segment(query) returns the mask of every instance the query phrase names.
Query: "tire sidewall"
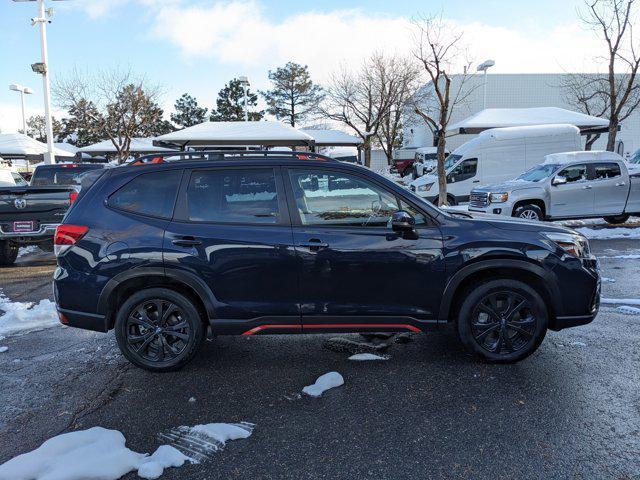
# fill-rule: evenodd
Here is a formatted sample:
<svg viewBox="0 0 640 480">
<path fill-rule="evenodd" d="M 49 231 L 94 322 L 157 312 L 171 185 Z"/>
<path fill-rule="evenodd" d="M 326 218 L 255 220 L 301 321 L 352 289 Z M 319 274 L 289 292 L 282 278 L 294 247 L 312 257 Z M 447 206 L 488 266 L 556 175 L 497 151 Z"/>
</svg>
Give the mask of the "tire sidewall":
<svg viewBox="0 0 640 480">
<path fill-rule="evenodd" d="M 150 371 L 161 372 L 179 369 L 191 360 L 203 342 L 205 331 L 202 319 L 192 301 L 180 293 L 164 288 L 150 288 L 134 294 L 123 303 L 118 310 L 115 322 L 115 332 L 118 345 L 123 355 L 132 363 L 139 367 Z M 143 302 L 152 299 L 161 299 L 169 301 L 178 305 L 186 316 L 186 320 L 190 325 L 190 337 L 186 347 L 182 354 L 178 357 L 166 362 L 159 363 L 148 361 L 136 355 L 130 348 L 127 341 L 127 319 L 134 307 Z"/>
<path fill-rule="evenodd" d="M 19 251 L 19 245 L 7 240 L 0 240 L 0 266 L 10 266 L 14 264 L 17 258 Z"/>
<path fill-rule="evenodd" d="M 528 204 L 517 208 L 514 213 L 514 217 L 521 218 L 525 220 L 534 221 L 543 221 L 543 214 L 541 209 L 538 205 Z M 538 217 L 538 220 L 524 218 L 520 216 L 523 212 L 529 210 L 534 211 Z"/>
<path fill-rule="evenodd" d="M 548 312 L 542 297 L 532 288 L 522 282 L 514 280 L 494 280 L 483 284 L 468 292 L 459 312 L 456 322 L 456 328 L 458 336 L 466 348 L 488 361 L 502 363 L 511 363 L 524 359 L 533 353 L 540 345 L 544 339 L 548 325 Z M 489 294 L 502 291 L 512 291 L 524 297 L 529 302 L 537 320 L 533 341 L 525 348 L 516 352 L 498 355 L 490 352 L 481 347 L 474 339 L 471 330 L 472 314 L 478 303 Z"/>
<path fill-rule="evenodd" d="M 624 215 L 612 216 L 607 216 L 602 218 L 607 222 L 607 223 L 615 225 L 622 224 L 626 222 L 630 217 L 630 215 L 626 214 L 622 214 Z"/>
</svg>

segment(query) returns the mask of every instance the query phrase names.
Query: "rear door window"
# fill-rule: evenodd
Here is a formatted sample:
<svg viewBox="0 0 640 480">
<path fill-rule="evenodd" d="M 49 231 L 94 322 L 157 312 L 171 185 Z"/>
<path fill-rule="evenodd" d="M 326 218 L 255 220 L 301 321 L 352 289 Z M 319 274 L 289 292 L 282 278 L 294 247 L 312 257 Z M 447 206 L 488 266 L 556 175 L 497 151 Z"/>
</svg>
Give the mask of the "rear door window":
<svg viewBox="0 0 640 480">
<path fill-rule="evenodd" d="M 615 178 L 621 176 L 621 171 L 620 166 L 616 163 L 604 163 L 600 164 L 594 164 L 594 180 L 598 180 Z"/>
<path fill-rule="evenodd" d="M 197 170 L 192 172 L 186 192 L 186 212 L 188 220 L 194 222 L 261 224 L 275 224 L 280 222 L 280 214 L 275 173 L 273 169 L 256 168 L 258 169 L 235 169 Z"/>
<path fill-rule="evenodd" d="M 168 171 L 152 172 L 139 175 L 111 195 L 108 200 L 109 206 L 122 210 L 155 217 L 171 219 L 182 172 L 180 169 Z"/>
</svg>

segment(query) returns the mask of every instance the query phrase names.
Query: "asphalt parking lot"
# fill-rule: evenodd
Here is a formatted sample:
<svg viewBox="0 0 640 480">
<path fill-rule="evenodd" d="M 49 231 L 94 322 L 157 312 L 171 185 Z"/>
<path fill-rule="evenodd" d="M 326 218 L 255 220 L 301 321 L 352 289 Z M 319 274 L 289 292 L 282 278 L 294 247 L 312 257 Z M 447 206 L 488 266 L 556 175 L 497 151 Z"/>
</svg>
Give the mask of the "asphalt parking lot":
<svg viewBox="0 0 640 480">
<path fill-rule="evenodd" d="M 152 453 L 159 444 L 158 434 L 177 426 L 216 422 L 250 422 L 256 425 L 251 437 L 233 442 L 201 464 L 166 470 L 163 479 L 257 478 L 453 478 L 631 479 L 640 477 L 640 334 L 640 315 L 620 314 L 614 306 L 604 306 L 592 325 L 549 334 L 536 354 L 516 365 L 504 366 L 480 363 L 462 349 L 449 330 L 414 336 L 409 344 L 393 344 L 388 362 L 348 362 L 348 354 L 333 352 L 321 347 L 327 335 L 303 336 L 220 337 L 206 343 L 196 360 L 179 372 L 155 375 L 131 366 L 120 356 L 113 336 L 58 327 L 2 340 L 8 351 L 0 355 L 0 463 L 39 446 L 46 439 L 63 432 L 97 426 L 121 430 L 133 450 Z M 606 280 L 603 297 L 640 298 L 640 259 L 614 258 L 640 252 L 639 240 L 592 241 L 592 249 L 600 258 Z M 0 289 L 13 301 L 36 301 L 51 297 L 50 278 L 56 263 L 49 254 L 37 253 L 20 258 L 16 267 L 0 270 Z M 296 395 L 320 375 L 333 370 L 342 373 L 346 384 L 315 399 Z"/>
</svg>

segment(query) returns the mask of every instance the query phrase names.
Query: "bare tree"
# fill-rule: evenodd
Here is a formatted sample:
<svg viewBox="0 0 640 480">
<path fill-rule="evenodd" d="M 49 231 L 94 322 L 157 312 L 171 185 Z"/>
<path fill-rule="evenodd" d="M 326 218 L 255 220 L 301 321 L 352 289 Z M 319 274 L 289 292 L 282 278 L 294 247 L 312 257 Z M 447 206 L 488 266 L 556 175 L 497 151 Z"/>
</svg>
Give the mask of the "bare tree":
<svg viewBox="0 0 640 480">
<path fill-rule="evenodd" d="M 462 33 L 454 31 L 450 25 L 445 23 L 441 17 L 425 17 L 414 22 L 416 34 L 414 55 L 430 83 L 413 96 L 414 112 L 425 121 L 429 129 L 433 132 L 438 155 L 437 170 L 439 181 L 439 192 L 438 205 L 447 204 L 447 185 L 444 165 L 446 146 L 446 131 L 455 108 L 466 100 L 472 91 L 468 83 L 471 62 L 465 57 L 466 50 L 462 44 Z M 455 74 L 456 78 L 455 87 L 453 83 L 454 71 L 461 68 L 462 73 Z"/>
<path fill-rule="evenodd" d="M 93 130 L 103 138 L 111 141 L 117 152 L 117 158 L 121 162 L 128 158 L 132 139 L 139 136 L 144 137 L 154 136 L 171 131 L 171 126 L 163 117 L 163 112 L 157 103 L 160 93 L 159 87 L 148 84 L 144 78 L 134 76 L 131 71 L 111 70 L 91 75 L 75 71 L 67 78 L 59 80 L 54 86 L 54 93 L 57 103 L 68 110 L 78 109 L 83 105 L 91 104 L 93 108 L 83 110 L 84 117 L 92 123 Z"/>
<path fill-rule="evenodd" d="M 398 86 L 402 83 L 400 76 L 402 62 L 397 57 L 389 56 L 379 53 L 374 53 L 364 61 L 357 71 L 348 70 L 345 65 L 330 77 L 329 85 L 326 90 L 326 101 L 321 112 L 330 119 L 346 124 L 363 140 L 363 148 L 365 156 L 365 165 L 370 168 L 371 162 L 371 146 L 380 128 L 382 120 L 387 116 L 391 107 L 397 100 L 399 90 Z"/>
<path fill-rule="evenodd" d="M 615 151 L 616 138 L 620 123 L 631 115 L 640 103 L 640 86 L 637 80 L 637 75 L 640 64 L 640 47 L 634 37 L 633 29 L 637 13 L 635 6 L 637 0 L 586 0 L 584 9 L 580 13 L 582 21 L 597 32 L 606 45 L 607 54 L 603 59 L 607 65 L 607 72 L 603 75 L 582 76 L 573 89 L 579 104 L 586 105 L 596 113 L 604 110 L 609 118 L 607 150 Z"/>
<path fill-rule="evenodd" d="M 413 96 L 419 85 L 419 70 L 415 64 L 408 59 L 398 58 L 396 61 L 395 76 L 396 83 L 394 95 L 387 111 L 380 122 L 380 127 L 377 134 L 377 139 L 385 153 L 389 166 L 393 159 L 393 150 L 401 147 L 403 138 L 403 125 L 402 121 L 407 112 L 407 106 L 409 99 Z"/>
</svg>

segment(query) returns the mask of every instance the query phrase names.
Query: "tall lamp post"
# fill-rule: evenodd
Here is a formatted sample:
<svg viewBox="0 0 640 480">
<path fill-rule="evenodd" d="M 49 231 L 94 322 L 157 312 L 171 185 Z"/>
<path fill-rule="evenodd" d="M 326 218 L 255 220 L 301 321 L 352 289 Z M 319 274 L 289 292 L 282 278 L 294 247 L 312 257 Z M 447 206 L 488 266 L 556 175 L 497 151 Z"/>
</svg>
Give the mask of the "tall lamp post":
<svg viewBox="0 0 640 480">
<path fill-rule="evenodd" d="M 248 122 L 248 91 L 249 85 L 250 85 L 247 77 L 245 76 L 240 76 L 239 78 L 238 76 L 239 83 L 242 85 L 244 93 L 244 120 Z"/>
<path fill-rule="evenodd" d="M 477 71 L 482 71 L 484 74 L 483 97 L 483 109 L 486 109 L 486 99 L 487 91 L 486 93 L 487 81 L 487 70 L 495 65 L 495 62 L 492 60 L 487 60 L 481 64 L 477 66 Z"/>
<path fill-rule="evenodd" d="M 26 122 L 25 111 L 25 107 L 24 94 L 32 94 L 33 90 L 30 88 L 22 85 L 16 84 L 11 84 L 9 87 L 10 90 L 20 92 L 22 117 L 23 133 L 27 134 Z"/>
<path fill-rule="evenodd" d="M 31 18 L 31 26 L 40 25 L 41 54 L 42 58 L 40 62 L 32 64 L 31 67 L 34 72 L 42 75 L 43 79 L 43 89 L 47 145 L 47 152 L 44 156 L 44 163 L 47 164 L 55 163 L 51 110 L 50 89 L 48 71 L 48 59 L 46 29 L 46 24 L 52 21 L 48 19 L 53 15 L 53 9 L 45 9 L 44 0 L 12 0 L 16 2 L 36 1 L 38 5 L 38 16 Z"/>
</svg>

